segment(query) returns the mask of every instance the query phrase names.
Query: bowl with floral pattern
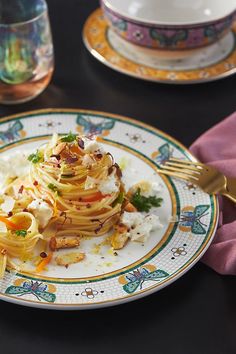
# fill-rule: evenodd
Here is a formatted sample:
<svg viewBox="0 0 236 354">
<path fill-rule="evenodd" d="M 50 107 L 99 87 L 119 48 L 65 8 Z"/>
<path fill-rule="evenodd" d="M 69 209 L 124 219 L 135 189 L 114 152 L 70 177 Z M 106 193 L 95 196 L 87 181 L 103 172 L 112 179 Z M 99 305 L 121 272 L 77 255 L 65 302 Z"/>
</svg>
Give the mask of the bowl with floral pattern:
<svg viewBox="0 0 236 354">
<path fill-rule="evenodd" d="M 170 50 L 190 49 L 202 47 L 214 43 L 228 33 L 236 17 L 236 4 L 235 0 L 229 0 L 225 1 L 219 0 L 125 0 L 101 0 L 101 5 L 105 16 L 110 26 L 122 37 L 128 41 L 141 46 L 152 48 Z"/>
</svg>

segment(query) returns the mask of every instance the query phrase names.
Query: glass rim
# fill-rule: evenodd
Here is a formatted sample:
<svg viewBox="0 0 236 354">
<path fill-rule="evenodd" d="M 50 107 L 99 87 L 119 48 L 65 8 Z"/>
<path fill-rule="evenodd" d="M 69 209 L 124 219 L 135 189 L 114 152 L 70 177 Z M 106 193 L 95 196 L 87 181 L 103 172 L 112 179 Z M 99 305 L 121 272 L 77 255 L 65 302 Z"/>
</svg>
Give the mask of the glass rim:
<svg viewBox="0 0 236 354">
<path fill-rule="evenodd" d="M 37 21 L 41 17 L 47 13 L 48 13 L 48 6 L 46 1 L 45 0 L 41 0 L 44 2 L 45 6 L 45 8 L 41 13 L 34 17 L 28 20 L 19 22 L 13 22 L 8 24 L 4 24 L 0 22 L 0 28 L 3 27 L 14 27 L 26 25 L 33 22 Z"/>
</svg>

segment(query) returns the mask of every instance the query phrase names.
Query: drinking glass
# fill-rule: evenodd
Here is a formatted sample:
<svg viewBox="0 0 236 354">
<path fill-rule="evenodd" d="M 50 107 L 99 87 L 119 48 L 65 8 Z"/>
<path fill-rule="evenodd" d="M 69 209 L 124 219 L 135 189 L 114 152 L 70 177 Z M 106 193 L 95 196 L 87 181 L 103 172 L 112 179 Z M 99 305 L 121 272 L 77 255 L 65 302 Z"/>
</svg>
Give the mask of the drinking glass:
<svg viewBox="0 0 236 354">
<path fill-rule="evenodd" d="M 54 65 L 54 59 L 52 39 L 48 13 L 47 5 L 45 0 L 0 0 L 0 103 L 9 104 L 14 104 L 29 101 L 41 93 L 48 85 L 52 76 Z"/>
</svg>

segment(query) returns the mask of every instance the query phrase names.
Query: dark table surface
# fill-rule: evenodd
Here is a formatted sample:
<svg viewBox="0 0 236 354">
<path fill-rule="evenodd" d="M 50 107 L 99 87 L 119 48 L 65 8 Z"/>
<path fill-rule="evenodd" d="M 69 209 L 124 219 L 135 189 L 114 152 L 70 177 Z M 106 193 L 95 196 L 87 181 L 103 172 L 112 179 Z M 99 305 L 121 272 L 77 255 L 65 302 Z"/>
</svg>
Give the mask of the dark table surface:
<svg viewBox="0 0 236 354">
<path fill-rule="evenodd" d="M 221 276 L 199 262 L 194 268 L 172 285 L 157 293 L 135 302 L 111 308 L 76 312 L 57 312 L 27 308 L 0 301 L 0 354 L 35 353 L 69 353 L 100 353 L 109 354 L 126 353 L 191 354 L 236 354 L 235 336 L 236 324 L 236 278 L 231 276 Z M 126 115 L 151 124 L 173 136 L 188 146 L 203 132 L 234 111 L 236 107 L 236 76 L 213 83 L 191 86 L 174 86 L 150 83 L 128 77 L 113 71 L 96 61 L 84 48 L 81 37 L 82 27 L 87 17 L 98 5 L 98 1 L 90 0 L 48 0 L 55 47 L 56 67 L 52 83 L 43 94 L 33 101 L 25 104 L 14 106 L 0 106 L 0 117 L 15 113 L 41 108 L 60 107 L 93 109 Z"/>
</svg>

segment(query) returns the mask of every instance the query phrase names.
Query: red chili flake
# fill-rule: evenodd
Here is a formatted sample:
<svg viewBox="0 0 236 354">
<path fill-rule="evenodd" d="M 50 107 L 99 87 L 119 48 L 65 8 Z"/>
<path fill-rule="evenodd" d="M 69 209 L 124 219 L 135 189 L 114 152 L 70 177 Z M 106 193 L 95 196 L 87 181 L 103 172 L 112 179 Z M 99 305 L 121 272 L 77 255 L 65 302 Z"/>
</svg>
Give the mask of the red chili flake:
<svg viewBox="0 0 236 354">
<path fill-rule="evenodd" d="M 69 164 L 70 164 L 74 163 L 78 161 L 78 157 L 74 156 L 75 157 L 71 156 L 68 156 L 66 159 L 66 163 Z"/>
<path fill-rule="evenodd" d="M 47 257 L 47 253 L 45 252 L 41 252 L 40 255 L 41 258 L 46 258 Z"/>
<path fill-rule="evenodd" d="M 113 171 L 113 166 L 112 166 L 108 168 L 108 175 L 112 175 L 111 174 Z"/>
<path fill-rule="evenodd" d="M 84 149 L 84 141 L 81 139 L 79 139 L 78 142 L 79 147 L 82 149 Z"/>
<path fill-rule="evenodd" d="M 13 214 L 11 211 L 8 213 L 8 217 L 11 217 Z"/>
<path fill-rule="evenodd" d="M 22 194 L 24 187 L 22 184 L 18 191 L 19 194 Z"/>
<path fill-rule="evenodd" d="M 100 225 L 99 227 L 95 229 L 95 234 L 96 234 L 101 230 L 102 226 Z"/>
<path fill-rule="evenodd" d="M 28 210 L 29 209 L 25 208 L 24 207 L 23 212 L 28 212 Z"/>
<path fill-rule="evenodd" d="M 61 165 L 59 164 L 56 166 L 59 168 L 61 168 Z"/>
<path fill-rule="evenodd" d="M 118 178 L 121 178 L 122 176 L 122 172 L 118 164 L 116 163 L 115 162 L 114 166 L 116 169 L 116 174 Z"/>
<path fill-rule="evenodd" d="M 91 208 L 91 204 L 87 204 L 86 206 L 87 208 Z"/>
<path fill-rule="evenodd" d="M 57 155 L 54 154 L 49 157 L 54 157 L 55 158 L 59 161 L 61 158 L 59 154 Z"/>
<path fill-rule="evenodd" d="M 35 180 L 33 183 L 34 186 L 37 186 L 39 184 L 38 181 Z"/>
<path fill-rule="evenodd" d="M 100 153 L 99 152 L 96 156 L 97 159 L 102 159 L 103 155 Z"/>
</svg>

